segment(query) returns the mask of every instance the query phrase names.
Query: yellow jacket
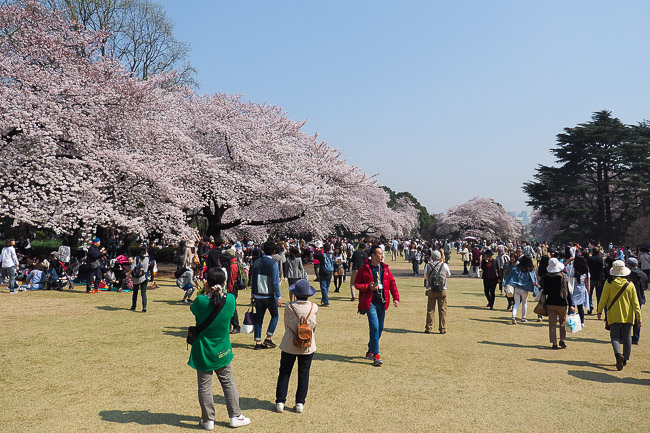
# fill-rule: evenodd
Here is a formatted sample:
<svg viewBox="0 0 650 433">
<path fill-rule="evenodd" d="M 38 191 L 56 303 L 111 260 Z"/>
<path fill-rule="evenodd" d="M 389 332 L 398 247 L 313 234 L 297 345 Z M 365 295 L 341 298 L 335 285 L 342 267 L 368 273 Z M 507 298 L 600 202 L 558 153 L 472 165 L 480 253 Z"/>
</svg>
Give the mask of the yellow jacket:
<svg viewBox="0 0 650 433">
<path fill-rule="evenodd" d="M 615 303 L 607 312 L 607 319 L 609 324 L 616 323 L 627 323 L 634 324 L 635 314 L 637 319 L 641 319 L 641 310 L 634 284 L 630 282 L 628 286 Z M 602 294 L 596 310 L 600 315 L 604 308 L 608 307 L 616 296 L 624 284 L 628 282 L 626 278 L 622 277 L 618 277 L 612 282 L 606 281 L 604 285 Z"/>
</svg>

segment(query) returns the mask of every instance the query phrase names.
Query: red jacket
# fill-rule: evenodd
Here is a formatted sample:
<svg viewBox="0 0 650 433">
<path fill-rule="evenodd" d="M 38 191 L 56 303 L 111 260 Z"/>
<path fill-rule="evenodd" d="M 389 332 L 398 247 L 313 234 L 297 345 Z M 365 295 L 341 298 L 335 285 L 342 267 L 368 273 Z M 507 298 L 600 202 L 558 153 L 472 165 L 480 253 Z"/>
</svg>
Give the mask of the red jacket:
<svg viewBox="0 0 650 433">
<path fill-rule="evenodd" d="M 356 289 L 359 290 L 359 302 L 358 307 L 359 311 L 369 311 L 370 305 L 374 291 L 371 288 L 374 283 L 372 272 L 370 268 L 371 259 L 368 259 L 364 265 L 359 269 L 354 282 Z M 394 301 L 399 301 L 399 295 L 394 277 L 389 269 L 388 265 L 384 263 L 379 263 L 383 272 L 383 285 L 385 304 L 384 309 L 388 309 L 390 302 L 390 297 L 389 292 L 392 296 Z"/>
<path fill-rule="evenodd" d="M 232 293 L 233 289 L 234 289 L 234 285 L 238 277 L 239 271 L 239 267 L 236 258 L 232 258 L 231 260 L 230 258 L 230 274 L 229 278 L 228 283 L 227 293 Z"/>
</svg>

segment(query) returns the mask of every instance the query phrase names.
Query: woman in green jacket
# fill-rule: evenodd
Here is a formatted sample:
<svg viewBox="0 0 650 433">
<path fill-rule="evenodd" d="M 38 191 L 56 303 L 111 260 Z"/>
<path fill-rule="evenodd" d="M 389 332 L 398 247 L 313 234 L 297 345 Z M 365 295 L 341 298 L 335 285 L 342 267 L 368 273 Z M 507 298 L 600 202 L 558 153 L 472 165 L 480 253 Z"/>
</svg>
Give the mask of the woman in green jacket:
<svg viewBox="0 0 650 433">
<path fill-rule="evenodd" d="M 236 304 L 234 295 L 225 293 L 226 273 L 220 268 L 211 268 L 207 275 L 207 282 L 205 286 L 205 294 L 197 296 L 190 308 L 196 319 L 197 326 L 207 319 L 215 308 L 222 308 L 214 319 L 196 338 L 193 343 L 188 365 L 197 370 L 198 388 L 199 401 L 202 413 L 200 424 L 205 430 L 214 430 L 215 412 L 212 389 L 212 381 L 213 371 L 217 375 L 222 387 L 230 420 L 230 427 L 238 427 L 248 425 L 251 421 L 241 413 L 238 394 L 234 381 L 231 365 L 233 357 L 230 335 L 230 321 L 234 314 Z"/>
<path fill-rule="evenodd" d="M 635 315 L 638 319 L 636 324 L 641 328 L 641 311 L 634 285 L 625 278 L 631 273 L 622 260 L 615 260 L 612 265 L 610 276 L 604 285 L 603 290 L 597 309 L 597 318 L 601 319 L 601 312 L 606 308 L 607 320 L 610 327 L 610 338 L 615 353 L 617 370 L 621 371 L 629 359 L 631 351 L 631 338 Z M 624 347 L 621 354 L 621 343 Z M 627 288 L 623 288 L 627 283 Z M 620 296 L 616 298 L 620 291 Z"/>
</svg>

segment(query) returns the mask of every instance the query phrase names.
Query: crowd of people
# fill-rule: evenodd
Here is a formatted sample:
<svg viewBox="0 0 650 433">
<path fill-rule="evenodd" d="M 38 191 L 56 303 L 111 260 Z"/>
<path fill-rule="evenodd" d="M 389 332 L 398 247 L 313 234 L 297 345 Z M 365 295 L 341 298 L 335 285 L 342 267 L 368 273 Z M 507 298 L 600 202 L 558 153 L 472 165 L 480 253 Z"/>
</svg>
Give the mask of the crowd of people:
<svg viewBox="0 0 650 433">
<path fill-rule="evenodd" d="M 308 390 L 311 361 L 316 350 L 315 331 L 318 308 L 330 308 L 330 287 L 333 279 L 335 292 L 340 292 L 344 282 L 349 279 L 350 301 L 357 301 L 357 312 L 367 317 L 369 334 L 365 358 L 378 368 L 384 361 L 380 355 L 380 341 L 389 304 L 399 307 L 400 295 L 387 261 L 404 260 L 411 265 L 414 277 L 419 277 L 422 265 L 427 304 L 424 333 L 433 333 L 436 307 L 439 333 L 446 334 L 447 280 L 452 276 L 449 265 L 454 249 L 463 263 L 463 276 L 482 279 L 487 308 L 496 309 L 497 286 L 514 325 L 528 321 L 528 299 L 531 293 L 537 302 L 535 313 L 537 322 L 548 316 L 549 340 L 553 349 L 566 349 L 568 320 L 574 317 L 581 329 L 585 324 L 585 315 L 597 314 L 598 318 L 605 316 L 618 369 L 622 370 L 630 358 L 631 346 L 640 342 L 641 312 L 650 273 L 650 249 L 603 247 L 597 244 L 584 247 L 571 243 L 561 248 L 542 243 L 485 241 L 470 238 L 463 240 L 444 240 L 358 239 L 332 238 L 311 242 L 299 239 L 270 239 L 260 245 L 247 239 L 228 241 L 212 238 L 204 239 L 197 235 L 194 239 L 180 242 L 174 255 L 176 284 L 183 292 L 183 302 L 191 305 L 199 333 L 193 343 L 189 365 L 196 369 L 202 418 L 200 424 L 207 429 L 214 428 L 215 409 L 212 399 L 212 374 L 216 373 L 223 389 L 231 426 L 236 427 L 251 423 L 241 412 L 232 372 L 232 348 L 229 335 L 243 332 L 235 303 L 241 291 L 250 289 L 250 309 L 254 314 L 252 330 L 255 351 L 279 347 L 272 341 L 278 325 L 280 308 L 284 308 L 284 335 L 279 345 L 281 353 L 276 393 L 276 411 L 284 412 L 291 372 L 297 362 L 298 380 L 294 410 L 303 413 Z M 156 262 L 144 244 L 133 257 L 123 253 L 118 241 L 106 249 L 96 237 L 83 257 L 70 257 L 69 247 L 61 247 L 47 260 L 40 258 L 29 261 L 15 251 L 15 242 L 9 240 L 2 252 L 3 273 L 9 278 L 10 293 L 18 292 L 13 280 L 21 280 L 34 289 L 63 287 L 57 281 L 68 277 L 68 283 L 84 276 L 87 292 L 93 293 L 102 285 L 110 285 L 119 291 L 132 290 L 132 310 L 136 309 L 138 293 L 142 296 L 142 312 L 147 310 L 147 288 L 155 273 Z M 280 285 L 286 279 L 289 286 L 289 302 L 284 303 Z M 306 267 L 312 265 L 318 290 L 310 285 Z M 321 295 L 319 304 L 309 301 L 318 291 Z M 268 312 L 269 319 L 265 331 L 263 325 Z"/>
</svg>

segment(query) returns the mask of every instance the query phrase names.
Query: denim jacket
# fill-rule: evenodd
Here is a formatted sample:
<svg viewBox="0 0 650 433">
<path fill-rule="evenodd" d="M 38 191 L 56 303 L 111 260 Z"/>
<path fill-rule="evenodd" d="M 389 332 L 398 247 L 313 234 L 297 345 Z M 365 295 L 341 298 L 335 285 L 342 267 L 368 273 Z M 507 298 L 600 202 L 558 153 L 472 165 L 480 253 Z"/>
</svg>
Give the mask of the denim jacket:
<svg viewBox="0 0 650 433">
<path fill-rule="evenodd" d="M 534 271 L 525 272 L 518 267 L 520 266 L 514 266 L 511 272 L 507 276 L 505 281 L 505 285 L 511 285 L 522 290 L 530 292 L 534 291 L 533 287 L 533 283 L 537 283 L 537 277 Z"/>
</svg>

